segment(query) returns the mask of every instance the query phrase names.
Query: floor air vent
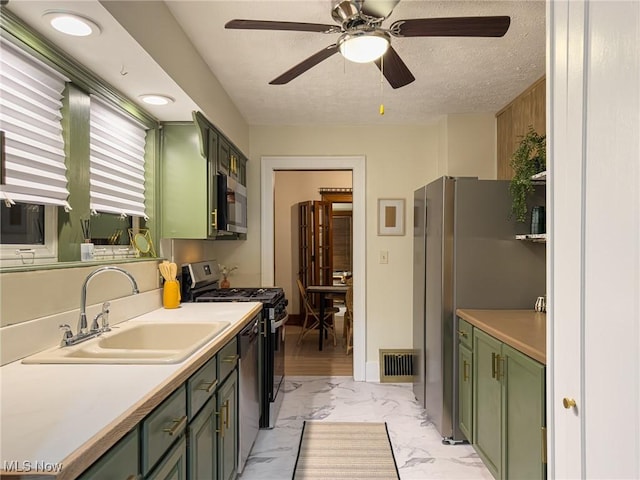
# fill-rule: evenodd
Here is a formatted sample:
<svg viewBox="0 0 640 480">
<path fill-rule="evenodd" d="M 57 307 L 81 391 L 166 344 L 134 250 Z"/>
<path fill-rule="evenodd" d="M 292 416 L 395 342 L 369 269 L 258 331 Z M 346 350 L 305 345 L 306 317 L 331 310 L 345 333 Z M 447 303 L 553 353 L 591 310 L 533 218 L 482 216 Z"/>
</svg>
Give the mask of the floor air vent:
<svg viewBox="0 0 640 480">
<path fill-rule="evenodd" d="M 388 350 L 380 349 L 380 383 L 398 383 L 407 382 L 409 383 L 413 381 L 413 363 L 414 351 L 411 349 L 404 349 Z"/>
</svg>

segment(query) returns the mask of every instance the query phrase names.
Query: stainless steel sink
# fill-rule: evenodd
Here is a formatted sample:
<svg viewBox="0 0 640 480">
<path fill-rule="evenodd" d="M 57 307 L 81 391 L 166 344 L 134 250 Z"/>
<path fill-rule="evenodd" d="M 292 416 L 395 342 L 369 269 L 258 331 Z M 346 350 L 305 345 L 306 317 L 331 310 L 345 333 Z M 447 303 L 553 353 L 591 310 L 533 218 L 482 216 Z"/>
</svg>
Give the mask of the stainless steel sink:
<svg viewBox="0 0 640 480">
<path fill-rule="evenodd" d="M 34 364 L 50 363 L 59 364 L 168 364 L 181 362 L 203 345 L 222 333 L 230 326 L 230 322 L 198 323 L 179 322 L 173 323 L 139 323 L 125 324 L 95 338 L 71 347 L 61 347 L 45 351 L 24 359 L 21 363 Z"/>
</svg>

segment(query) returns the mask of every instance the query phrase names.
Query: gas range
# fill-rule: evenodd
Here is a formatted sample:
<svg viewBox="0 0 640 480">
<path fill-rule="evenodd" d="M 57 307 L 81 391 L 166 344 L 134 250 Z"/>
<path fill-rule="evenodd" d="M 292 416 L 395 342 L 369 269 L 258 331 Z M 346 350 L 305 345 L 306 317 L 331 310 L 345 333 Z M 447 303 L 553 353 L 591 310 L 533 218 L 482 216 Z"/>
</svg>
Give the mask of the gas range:
<svg viewBox="0 0 640 480">
<path fill-rule="evenodd" d="M 223 289 L 218 288 L 207 291 L 203 291 L 196 295 L 195 302 L 228 301 L 236 302 L 249 301 L 258 301 L 273 306 L 277 304 L 284 296 L 284 291 L 280 288 L 233 288 Z"/>
</svg>

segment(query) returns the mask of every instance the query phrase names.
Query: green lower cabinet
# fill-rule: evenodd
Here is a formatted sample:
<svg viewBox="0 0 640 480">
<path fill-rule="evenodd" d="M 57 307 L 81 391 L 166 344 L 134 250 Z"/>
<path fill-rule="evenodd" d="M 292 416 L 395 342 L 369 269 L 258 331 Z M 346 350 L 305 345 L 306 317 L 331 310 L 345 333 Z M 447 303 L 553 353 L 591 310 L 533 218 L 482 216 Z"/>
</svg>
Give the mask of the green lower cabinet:
<svg viewBox="0 0 640 480">
<path fill-rule="evenodd" d="M 146 477 L 146 480 L 187 480 L 187 458 L 186 439 L 184 435 L 176 444 L 167 455 L 148 477 Z"/>
<path fill-rule="evenodd" d="M 545 443 L 544 436 L 545 416 L 545 366 L 505 344 L 501 352 L 504 359 L 504 369 L 503 390 L 504 398 L 503 453 L 502 478 L 511 479 L 541 479 L 546 477 L 546 466 L 543 456 L 547 453 L 543 451 Z"/>
<path fill-rule="evenodd" d="M 236 477 L 238 452 L 238 413 L 237 409 L 238 405 L 237 370 L 234 370 L 227 378 L 218 390 L 217 400 L 218 406 L 218 411 L 220 416 L 219 423 L 218 450 L 218 480 L 231 480 Z"/>
<path fill-rule="evenodd" d="M 501 478 L 502 428 L 502 388 L 497 373 L 497 360 L 500 354 L 502 343 L 475 327 L 474 332 L 474 361 L 473 376 L 474 380 L 473 417 L 473 443 L 476 450 L 489 470 L 496 479 Z"/>
<path fill-rule="evenodd" d="M 473 438 L 472 434 L 473 430 L 472 420 L 473 418 L 473 373 L 472 369 L 473 361 L 473 355 L 472 350 L 464 345 L 460 344 L 458 352 L 459 380 L 459 397 L 458 395 L 459 425 L 461 430 L 469 442 L 472 442 Z"/>
<path fill-rule="evenodd" d="M 189 457 L 188 472 L 188 478 L 194 480 L 216 480 L 217 456 L 217 425 L 218 419 L 215 409 L 216 403 L 214 395 L 206 404 L 189 426 L 188 441 L 188 453 Z"/>
<path fill-rule="evenodd" d="M 544 459 L 545 393 L 545 366 L 476 328 L 474 330 L 473 373 L 473 445 L 487 467 L 496 479 L 540 480 L 546 478 L 546 464 Z"/>
<path fill-rule="evenodd" d="M 139 431 L 137 426 L 106 453 L 91 467 L 80 476 L 78 480 L 108 480 L 137 479 L 142 477 L 139 474 Z"/>
</svg>

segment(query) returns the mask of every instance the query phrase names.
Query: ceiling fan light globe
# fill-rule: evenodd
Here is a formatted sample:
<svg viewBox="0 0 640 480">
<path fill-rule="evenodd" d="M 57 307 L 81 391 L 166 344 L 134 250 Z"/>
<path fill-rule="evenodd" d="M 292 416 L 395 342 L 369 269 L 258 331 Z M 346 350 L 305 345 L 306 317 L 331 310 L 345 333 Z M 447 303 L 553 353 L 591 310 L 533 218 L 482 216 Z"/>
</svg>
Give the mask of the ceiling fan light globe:
<svg viewBox="0 0 640 480">
<path fill-rule="evenodd" d="M 388 37 L 382 34 L 370 33 L 365 33 L 357 35 L 345 34 L 339 41 L 339 49 L 341 54 L 348 60 L 358 63 L 366 63 L 371 62 L 381 57 L 387 50 L 389 46 L 389 41 Z"/>
</svg>

